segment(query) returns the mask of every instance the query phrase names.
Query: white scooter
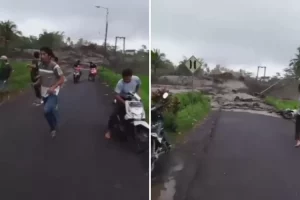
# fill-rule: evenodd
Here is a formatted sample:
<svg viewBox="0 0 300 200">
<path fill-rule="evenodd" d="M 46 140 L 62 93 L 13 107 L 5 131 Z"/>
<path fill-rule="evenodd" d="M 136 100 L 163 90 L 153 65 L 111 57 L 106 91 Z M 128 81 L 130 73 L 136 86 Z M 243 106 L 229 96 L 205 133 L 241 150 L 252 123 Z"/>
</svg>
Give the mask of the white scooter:
<svg viewBox="0 0 300 200">
<path fill-rule="evenodd" d="M 127 137 L 129 136 L 134 140 L 136 151 L 140 152 L 144 150 L 148 150 L 149 146 L 149 125 L 146 121 L 146 116 L 143 104 L 141 101 L 141 97 L 136 93 L 128 93 L 126 98 L 125 99 L 125 116 L 122 116 L 118 115 L 118 120 L 119 122 L 117 126 L 116 126 L 119 132 L 120 132 Z"/>
</svg>

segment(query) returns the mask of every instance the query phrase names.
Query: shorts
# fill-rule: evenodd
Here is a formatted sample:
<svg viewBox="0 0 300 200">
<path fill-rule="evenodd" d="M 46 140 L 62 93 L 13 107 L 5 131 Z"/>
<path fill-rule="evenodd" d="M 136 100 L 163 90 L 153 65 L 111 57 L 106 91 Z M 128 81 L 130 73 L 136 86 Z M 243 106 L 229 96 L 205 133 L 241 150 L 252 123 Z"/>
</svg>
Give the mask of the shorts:
<svg viewBox="0 0 300 200">
<path fill-rule="evenodd" d="M 8 92 L 8 82 L 6 81 L 1 80 L 0 83 L 0 92 Z"/>
</svg>

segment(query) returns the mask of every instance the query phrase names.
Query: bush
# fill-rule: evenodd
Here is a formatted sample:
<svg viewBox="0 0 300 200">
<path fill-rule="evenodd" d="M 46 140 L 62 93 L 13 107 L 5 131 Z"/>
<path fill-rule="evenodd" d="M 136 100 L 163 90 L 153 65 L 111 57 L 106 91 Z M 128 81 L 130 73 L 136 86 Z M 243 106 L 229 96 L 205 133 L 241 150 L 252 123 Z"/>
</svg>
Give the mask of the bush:
<svg viewBox="0 0 300 200">
<path fill-rule="evenodd" d="M 205 118 L 208 113 L 209 113 L 210 109 L 210 105 L 209 100 L 204 100 L 205 98 L 204 99 L 198 102 L 199 103 L 192 104 L 188 106 L 184 109 L 179 111 L 175 122 L 177 125 L 177 132 L 182 132 L 186 131 L 190 129 L 199 121 Z"/>
<path fill-rule="evenodd" d="M 10 63 L 14 71 L 12 73 L 8 83 L 9 91 L 12 92 L 16 92 L 26 88 L 29 87 L 31 82 L 30 77 L 30 70 L 26 67 L 27 63 L 23 62 L 12 62 Z"/>
<path fill-rule="evenodd" d="M 144 75 L 138 75 L 142 82 L 142 85 L 140 89 L 141 97 L 144 104 L 144 106 L 147 118 L 148 118 L 149 114 L 149 77 L 148 77 Z M 119 80 L 122 78 L 121 74 L 116 73 L 113 71 L 109 69 L 102 67 L 101 67 L 99 75 L 100 75 L 100 78 L 107 82 L 110 87 L 114 88 Z"/>
<path fill-rule="evenodd" d="M 186 92 L 188 93 L 171 94 L 167 101 L 164 108 L 165 108 L 163 112 L 165 121 L 165 129 L 169 132 L 177 133 L 189 130 L 200 120 L 201 120 L 209 113 L 210 109 L 210 101 L 208 97 L 199 92 Z M 165 89 L 161 89 L 152 93 L 152 103 L 155 104 L 161 99 L 163 94 L 166 92 L 171 93 Z"/>
<path fill-rule="evenodd" d="M 267 96 L 269 97 L 266 97 L 264 101 L 265 101 L 265 103 L 274 107 L 278 110 L 293 109 L 297 109 L 299 106 L 299 102 L 295 100 L 283 100 L 273 97 Z"/>
</svg>

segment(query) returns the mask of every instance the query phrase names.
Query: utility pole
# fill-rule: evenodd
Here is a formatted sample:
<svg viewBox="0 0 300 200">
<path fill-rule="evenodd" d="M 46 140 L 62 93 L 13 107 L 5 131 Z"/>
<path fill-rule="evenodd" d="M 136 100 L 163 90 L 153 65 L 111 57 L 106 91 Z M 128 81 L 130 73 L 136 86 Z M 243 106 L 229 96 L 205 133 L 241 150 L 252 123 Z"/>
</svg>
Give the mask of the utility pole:
<svg viewBox="0 0 300 200">
<path fill-rule="evenodd" d="M 106 53 L 107 51 L 107 41 L 108 27 L 108 19 L 109 9 L 105 7 L 99 6 L 94 6 L 97 8 L 101 9 L 105 9 L 106 11 L 106 19 L 105 32 L 104 47 Z"/>
<path fill-rule="evenodd" d="M 125 54 L 125 47 L 126 37 L 124 37 L 116 36 L 115 39 L 115 53 L 116 55 L 117 47 L 118 39 L 124 40 L 123 41 L 123 54 Z"/>
<path fill-rule="evenodd" d="M 264 78 L 266 75 L 266 66 L 258 66 L 257 69 L 257 73 L 256 80 L 258 80 L 259 71 L 260 69 L 264 69 Z"/>
</svg>

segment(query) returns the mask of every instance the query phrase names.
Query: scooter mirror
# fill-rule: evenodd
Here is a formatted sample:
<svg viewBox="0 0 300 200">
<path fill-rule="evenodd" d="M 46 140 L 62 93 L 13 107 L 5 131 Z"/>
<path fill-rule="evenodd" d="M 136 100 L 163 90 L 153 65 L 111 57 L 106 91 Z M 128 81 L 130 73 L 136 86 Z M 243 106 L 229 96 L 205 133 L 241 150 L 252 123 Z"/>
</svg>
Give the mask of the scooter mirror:
<svg viewBox="0 0 300 200">
<path fill-rule="evenodd" d="M 169 95 L 169 93 L 165 92 L 162 97 L 164 98 L 162 99 L 166 99 Z"/>
</svg>

